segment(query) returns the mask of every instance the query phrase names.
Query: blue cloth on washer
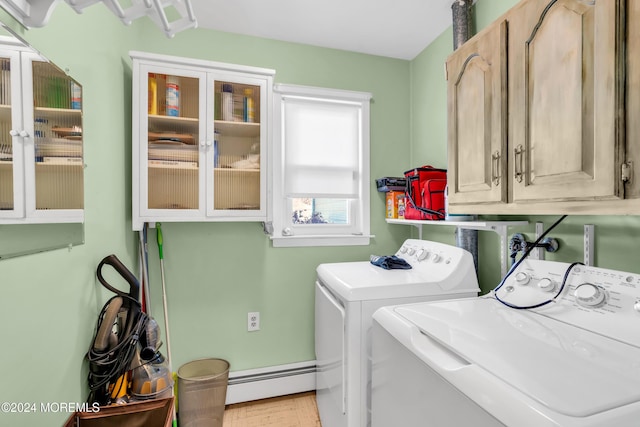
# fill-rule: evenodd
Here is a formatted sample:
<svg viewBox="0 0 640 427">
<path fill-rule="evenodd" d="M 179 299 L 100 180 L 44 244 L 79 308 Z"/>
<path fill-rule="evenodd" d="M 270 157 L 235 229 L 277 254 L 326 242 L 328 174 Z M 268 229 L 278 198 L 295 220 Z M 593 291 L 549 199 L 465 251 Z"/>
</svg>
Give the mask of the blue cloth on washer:
<svg viewBox="0 0 640 427">
<path fill-rule="evenodd" d="M 371 255 L 370 262 L 374 265 L 388 270 L 393 269 L 410 269 L 413 267 L 405 261 L 405 260 L 394 255 L 390 256 L 381 256 Z"/>
</svg>

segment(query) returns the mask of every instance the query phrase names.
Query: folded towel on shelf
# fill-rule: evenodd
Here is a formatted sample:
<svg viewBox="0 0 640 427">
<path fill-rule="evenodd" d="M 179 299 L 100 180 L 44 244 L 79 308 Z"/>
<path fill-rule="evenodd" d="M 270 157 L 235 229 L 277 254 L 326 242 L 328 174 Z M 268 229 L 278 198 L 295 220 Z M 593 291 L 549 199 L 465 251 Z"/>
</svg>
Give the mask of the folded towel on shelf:
<svg viewBox="0 0 640 427">
<path fill-rule="evenodd" d="M 405 261 L 405 260 L 394 255 L 390 256 L 383 256 L 371 255 L 370 260 L 372 264 L 385 269 L 412 269 L 411 265 Z"/>
<path fill-rule="evenodd" d="M 260 169 L 260 155 L 250 154 L 245 158 L 232 163 L 228 166 L 231 168 L 238 169 Z"/>
</svg>

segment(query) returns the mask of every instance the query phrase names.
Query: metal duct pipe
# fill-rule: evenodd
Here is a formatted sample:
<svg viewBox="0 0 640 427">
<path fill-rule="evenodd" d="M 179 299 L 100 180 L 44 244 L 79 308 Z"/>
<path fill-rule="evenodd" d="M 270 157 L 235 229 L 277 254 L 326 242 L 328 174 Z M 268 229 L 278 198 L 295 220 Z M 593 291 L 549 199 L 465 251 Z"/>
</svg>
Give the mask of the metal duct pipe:
<svg viewBox="0 0 640 427">
<path fill-rule="evenodd" d="M 454 0 L 452 3 L 452 16 L 453 28 L 454 50 L 456 50 L 470 38 L 473 34 L 471 11 L 473 0 Z M 473 258 L 476 271 L 478 271 L 478 231 L 466 229 L 457 228 L 455 233 L 456 237 L 456 245 L 470 252 Z"/>
<path fill-rule="evenodd" d="M 476 272 L 477 274 L 478 268 L 478 230 L 473 230 L 458 228 L 457 227 L 455 232 L 456 242 L 456 246 L 464 249 L 468 251 L 472 255 Z"/>
<path fill-rule="evenodd" d="M 453 37 L 454 39 L 454 50 L 455 50 L 473 35 L 471 14 L 471 7 L 474 0 L 454 0 L 452 4 Z"/>
</svg>

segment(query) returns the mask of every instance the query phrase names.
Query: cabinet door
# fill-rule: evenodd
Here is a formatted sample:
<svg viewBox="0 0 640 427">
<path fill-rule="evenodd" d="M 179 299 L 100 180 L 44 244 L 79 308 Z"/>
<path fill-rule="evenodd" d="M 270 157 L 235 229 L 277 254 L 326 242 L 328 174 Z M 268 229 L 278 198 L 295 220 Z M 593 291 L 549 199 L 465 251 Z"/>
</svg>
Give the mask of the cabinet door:
<svg viewBox="0 0 640 427">
<path fill-rule="evenodd" d="M 83 179 L 84 165 L 83 158 L 82 103 L 82 88 L 62 70 L 50 62 L 44 61 L 34 53 L 22 53 L 22 62 L 24 115 L 23 116 L 25 137 L 25 179 L 26 215 L 30 218 L 47 218 L 47 222 L 81 222 L 83 218 L 84 192 Z"/>
<path fill-rule="evenodd" d="M 20 54 L 16 51 L 0 51 L 0 198 L 0 218 L 20 218 L 24 216 L 24 137 L 19 134 L 23 130 L 22 123 L 22 109 L 20 63 Z"/>
<path fill-rule="evenodd" d="M 640 198 L 640 192 L 640 83 L 640 1 L 630 1 L 627 4 L 627 64 L 626 76 L 627 80 L 626 95 L 627 108 L 626 113 L 626 126 L 627 160 L 632 160 L 635 164 L 632 170 L 632 175 L 625 190 L 625 198 Z"/>
<path fill-rule="evenodd" d="M 512 201 L 556 200 L 560 201 L 617 198 L 623 189 L 620 174 L 623 148 L 618 140 L 619 128 L 617 114 L 622 106 L 619 91 L 621 80 L 615 70 L 619 59 L 617 38 L 620 1 L 542 0 L 528 0 L 509 13 L 509 147 L 510 153 L 509 172 L 513 179 L 511 187 Z"/>
<path fill-rule="evenodd" d="M 206 125 L 206 73 L 140 63 L 138 72 L 134 71 L 138 84 L 133 113 L 138 115 L 139 121 L 134 124 L 134 133 L 138 147 L 134 152 L 134 164 L 140 169 L 134 172 L 134 184 L 134 199 L 134 219 L 137 219 L 136 208 L 143 219 L 154 221 L 174 218 L 202 218 L 204 214 L 205 186 L 205 155 L 212 142 L 207 140 Z"/>
<path fill-rule="evenodd" d="M 213 149 L 207 156 L 208 169 L 207 178 L 208 199 L 207 204 L 207 216 L 224 217 L 231 219 L 248 219 L 258 216 L 264 216 L 266 211 L 265 168 L 264 144 L 267 138 L 266 113 L 266 80 L 246 76 L 217 74 L 212 76 L 213 113 L 214 143 Z"/>
<path fill-rule="evenodd" d="M 506 21 L 498 21 L 468 41 L 447 59 L 448 95 L 448 176 L 449 206 L 456 205 L 506 202 L 506 155 Z"/>
</svg>

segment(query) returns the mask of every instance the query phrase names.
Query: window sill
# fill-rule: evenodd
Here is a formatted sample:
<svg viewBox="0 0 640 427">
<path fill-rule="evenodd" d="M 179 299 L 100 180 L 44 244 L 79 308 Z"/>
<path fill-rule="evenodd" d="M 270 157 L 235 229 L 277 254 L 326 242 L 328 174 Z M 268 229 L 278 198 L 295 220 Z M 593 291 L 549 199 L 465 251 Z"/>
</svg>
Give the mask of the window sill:
<svg viewBox="0 0 640 427">
<path fill-rule="evenodd" d="M 370 239 L 376 237 L 373 235 L 303 235 L 301 236 L 272 236 L 271 239 L 274 247 L 306 247 L 329 246 L 345 246 L 370 245 Z"/>
</svg>

